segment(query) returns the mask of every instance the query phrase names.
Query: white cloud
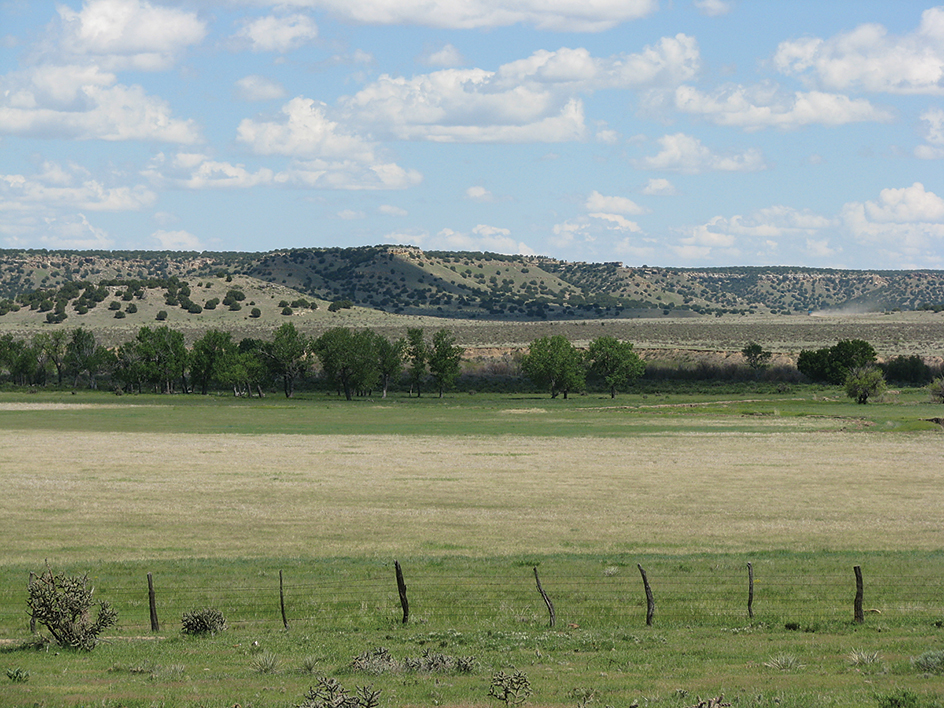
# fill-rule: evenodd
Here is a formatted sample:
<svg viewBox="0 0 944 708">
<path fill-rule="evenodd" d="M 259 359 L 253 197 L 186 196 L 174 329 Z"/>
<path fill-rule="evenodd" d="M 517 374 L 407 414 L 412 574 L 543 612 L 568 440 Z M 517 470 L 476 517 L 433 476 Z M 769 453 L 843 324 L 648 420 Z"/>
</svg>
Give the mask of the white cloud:
<svg viewBox="0 0 944 708">
<path fill-rule="evenodd" d="M 839 90 L 856 90 L 908 94 L 944 94 L 944 6 L 924 10 L 919 28 L 901 36 L 889 35 L 886 28 L 879 24 L 863 24 L 848 32 L 838 34 L 828 39 L 810 37 L 781 43 L 774 56 L 774 64 L 782 73 L 802 76 L 813 84 Z"/>
<path fill-rule="evenodd" d="M 922 183 L 916 182 L 911 186 L 899 189 L 890 188 L 881 190 L 878 201 L 867 201 L 862 206 L 869 221 L 881 223 L 916 223 L 927 222 L 944 223 L 944 199 L 932 192 L 927 192 Z"/>
<path fill-rule="evenodd" d="M 585 204 L 586 210 L 596 212 L 607 212 L 621 214 L 638 215 L 648 213 L 649 210 L 645 209 L 626 197 L 612 196 L 605 196 L 594 190 L 587 199 Z"/>
<path fill-rule="evenodd" d="M 702 144 L 697 138 L 681 133 L 666 135 L 658 140 L 661 150 L 657 155 L 634 161 L 636 166 L 643 169 L 661 170 L 692 174 L 708 171 L 742 171 L 747 172 L 767 169 L 760 150 L 752 148 L 740 154 L 718 155 Z"/>
<path fill-rule="evenodd" d="M 245 20 L 241 29 L 236 33 L 235 37 L 247 43 L 253 51 L 277 52 L 284 53 L 291 51 L 318 37 L 318 31 L 315 23 L 308 15 L 298 14 L 283 17 L 271 16 L 262 17 L 254 20 Z"/>
<path fill-rule="evenodd" d="M 102 72 L 95 67 L 67 66 L 43 66 L 29 71 L 10 74 L 0 79 L 0 133 L 41 137 L 113 140 L 137 140 L 171 142 L 187 144 L 196 142 L 201 138 L 193 121 L 174 119 L 167 103 L 161 99 L 147 94 L 142 87 L 117 84 L 115 75 Z"/>
<path fill-rule="evenodd" d="M 447 44 L 438 49 L 430 49 L 419 57 L 418 61 L 426 66 L 446 68 L 452 68 L 464 66 L 467 62 L 459 50 L 451 44 Z"/>
<path fill-rule="evenodd" d="M 673 196 L 677 194 L 675 187 L 669 180 L 662 178 L 650 178 L 642 191 L 645 195 L 664 196 Z"/>
<path fill-rule="evenodd" d="M 81 11 L 77 12 L 64 5 L 57 6 L 61 24 L 48 40 L 53 54 L 59 57 L 58 63 L 72 63 L 89 61 L 106 70 L 130 69 L 148 71 L 162 70 L 171 67 L 186 47 L 200 43 L 206 35 L 206 26 L 194 13 L 163 6 L 155 6 L 144 0 L 85 0 Z"/>
<path fill-rule="evenodd" d="M 475 143 L 488 142 L 560 142 L 582 140 L 586 137 L 582 94 L 608 88 L 632 88 L 673 85 L 695 76 L 701 63 L 695 39 L 680 34 L 673 38 L 666 38 L 637 54 L 613 56 L 605 59 L 593 58 L 586 49 L 563 48 L 553 52 L 541 50 L 524 59 L 502 65 L 495 72 L 478 69 L 447 69 L 407 78 L 383 75 L 354 95 L 342 98 L 339 105 L 353 123 L 396 139 Z"/>
<path fill-rule="evenodd" d="M 833 126 L 865 121 L 887 122 L 893 119 L 893 113 L 886 109 L 876 107 L 864 99 L 851 99 L 847 96 L 816 91 L 806 92 L 785 92 L 775 85 L 760 84 L 751 86 L 736 85 L 723 87 L 709 94 L 687 85 L 678 87 L 671 98 L 676 110 L 703 117 L 719 125 L 740 127 L 746 130 L 756 130 L 769 127 L 784 129 L 795 129 L 805 125 L 818 124 Z"/>
<path fill-rule="evenodd" d="M 374 25 L 418 25 L 444 28 L 465 29 L 502 27 L 517 24 L 528 24 L 542 30 L 574 32 L 596 32 L 612 28 L 624 22 L 645 17 L 658 9 L 658 0 L 595 0 L 591 2 L 576 2 L 572 0 L 520 0 L 512 4 L 501 0 L 480 0 L 456 2 L 452 0 L 362 0 L 358 2 L 347 0 L 311 0 L 305 4 L 325 10 L 342 19 Z"/>
<path fill-rule="evenodd" d="M 484 186 L 470 186 L 465 192 L 466 198 L 474 201 L 487 202 L 494 201 L 494 195 L 488 190 Z"/>
<path fill-rule="evenodd" d="M 508 229 L 480 224 L 473 228 L 471 233 L 463 233 L 447 228 L 442 230 L 426 245 L 429 249 L 439 247 L 448 250 L 479 251 L 487 251 L 508 254 L 520 254 L 533 255 L 534 251 L 525 243 L 515 240 Z"/>
<path fill-rule="evenodd" d="M 399 207 L 392 205 L 382 205 L 378 207 L 378 212 L 384 215 L 388 216 L 403 217 L 408 216 L 408 211 Z"/>
<path fill-rule="evenodd" d="M 32 213 L 22 212 L 5 212 L 0 209 L 0 234 L 9 247 L 32 248 L 40 247 L 52 249 L 109 249 L 115 244 L 106 231 L 91 224 L 83 213 L 68 213 L 60 215 L 48 210 L 39 210 Z"/>
<path fill-rule="evenodd" d="M 363 211 L 352 210 L 348 209 L 337 212 L 338 217 L 343 220 L 358 220 L 363 219 L 367 216 Z"/>
<path fill-rule="evenodd" d="M 266 101 L 284 98 L 286 94 L 284 87 L 279 83 L 269 79 L 260 75 L 250 75 L 236 81 L 236 94 L 241 100 L 248 101 Z"/>
<path fill-rule="evenodd" d="M 590 212 L 588 216 L 608 223 L 607 227 L 612 230 L 635 232 L 641 231 L 638 223 L 628 220 L 623 215 L 618 214 L 595 212 Z"/>
<path fill-rule="evenodd" d="M 93 179 L 87 171 L 75 165 L 62 166 L 57 163 L 48 162 L 43 165 L 43 173 L 36 175 L 27 176 L 16 174 L 0 175 L 0 211 L 31 210 L 38 207 L 76 209 L 87 211 L 132 211 L 151 206 L 156 200 L 156 194 L 142 185 L 106 187 L 100 180 Z"/>
<path fill-rule="evenodd" d="M 928 144 L 919 146 L 915 150 L 915 155 L 922 159 L 937 159 L 944 158 L 944 109 L 929 109 L 920 115 L 920 119 L 927 123 L 925 138 Z"/>
<path fill-rule="evenodd" d="M 598 142 L 608 145 L 615 145 L 619 142 L 621 137 L 618 131 L 606 128 L 599 128 L 596 133 L 595 138 Z"/>
<path fill-rule="evenodd" d="M 722 16 L 729 13 L 733 8 L 733 3 L 729 0 L 693 0 L 693 5 L 703 14 L 710 17 Z"/>
<path fill-rule="evenodd" d="M 170 231 L 158 230 L 152 234 L 152 238 L 159 244 L 161 250 L 203 251 L 203 246 L 200 240 L 192 234 L 184 230 Z"/>
</svg>

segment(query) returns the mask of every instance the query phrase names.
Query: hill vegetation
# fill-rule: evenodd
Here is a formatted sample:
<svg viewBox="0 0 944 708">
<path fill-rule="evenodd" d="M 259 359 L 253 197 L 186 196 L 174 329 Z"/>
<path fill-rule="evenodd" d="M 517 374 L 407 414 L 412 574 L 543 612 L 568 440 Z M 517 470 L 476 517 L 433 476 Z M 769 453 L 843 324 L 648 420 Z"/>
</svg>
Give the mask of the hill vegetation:
<svg viewBox="0 0 944 708">
<path fill-rule="evenodd" d="M 190 252 L 0 251 L 0 317 L 21 311 L 42 322 L 78 324 L 97 307 L 113 308 L 112 318 L 130 317 L 140 311 L 143 319 L 153 320 L 162 308 L 171 320 L 197 317 L 218 320 L 284 316 L 301 310 L 356 307 L 403 315 L 500 320 L 545 320 L 745 314 L 787 314 L 826 310 L 911 310 L 944 308 L 944 271 L 855 271 L 786 267 L 742 267 L 699 269 L 626 267 L 619 263 L 574 263 L 541 256 L 513 256 L 491 253 L 421 251 L 413 246 L 381 246 L 372 247 L 289 249 L 262 253 Z M 233 303 L 232 290 L 249 296 Z"/>
</svg>

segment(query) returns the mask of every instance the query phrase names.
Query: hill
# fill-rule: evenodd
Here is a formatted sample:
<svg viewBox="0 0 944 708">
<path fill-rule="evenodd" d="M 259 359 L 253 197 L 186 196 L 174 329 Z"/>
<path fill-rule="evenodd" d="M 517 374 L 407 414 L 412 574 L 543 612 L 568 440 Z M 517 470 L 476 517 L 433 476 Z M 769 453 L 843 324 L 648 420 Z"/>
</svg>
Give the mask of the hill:
<svg viewBox="0 0 944 708">
<path fill-rule="evenodd" d="M 862 311 L 940 309 L 944 303 L 944 271 L 859 271 L 782 267 L 742 267 L 699 269 L 626 267 L 619 263 L 573 263 L 540 256 L 510 256 L 492 253 L 426 252 L 410 246 L 376 246 L 372 247 L 292 249 L 263 253 L 34 251 L 0 251 L 0 317 L 27 325 L 66 321 L 74 327 L 82 322 L 134 326 L 154 321 L 163 310 L 169 323 L 198 326 L 273 323 L 290 314 L 313 318 L 328 317 L 328 312 L 349 311 L 363 317 L 395 314 L 428 317 L 519 321 L 747 314 L 787 314 L 826 310 Z"/>
</svg>

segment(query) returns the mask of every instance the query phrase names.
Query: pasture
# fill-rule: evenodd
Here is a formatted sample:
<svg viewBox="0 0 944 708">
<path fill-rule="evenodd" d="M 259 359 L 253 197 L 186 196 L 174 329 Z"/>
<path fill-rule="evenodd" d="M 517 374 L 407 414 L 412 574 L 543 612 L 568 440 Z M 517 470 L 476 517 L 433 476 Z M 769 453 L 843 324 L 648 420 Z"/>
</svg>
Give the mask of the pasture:
<svg viewBox="0 0 944 708">
<path fill-rule="evenodd" d="M 942 427 L 927 420 L 942 415 L 921 391 L 902 391 L 883 402 L 858 407 L 833 388 L 796 387 L 787 393 L 664 394 L 609 397 L 471 396 L 350 402 L 319 396 L 296 400 L 49 393 L 0 395 L 0 533 L 5 540 L 0 557 L 0 669 L 29 671 L 28 682 L 3 684 L 0 705 L 213 706 L 295 706 L 318 676 L 335 676 L 348 687 L 370 684 L 383 690 L 381 706 L 487 706 L 489 679 L 495 671 L 523 670 L 534 688 L 531 706 L 689 706 L 722 693 L 736 706 L 944 706 L 944 677 L 915 669 L 912 658 L 944 649 L 944 499 Z M 33 646 L 25 612 L 26 581 L 47 560 L 52 567 L 92 577 L 99 595 L 119 608 L 119 622 L 105 642 L 89 654 Z M 382 646 L 399 660 L 429 652 L 474 659 L 473 671 L 352 670 L 352 658 Z M 210 604 L 223 610 L 231 627 L 215 637 L 191 638 L 180 634 L 180 613 Z M 865 574 L 866 622 L 852 623 L 853 565 Z M 403 625 L 392 563 L 402 563 L 411 601 L 410 621 Z M 146 573 L 154 575 L 161 632 L 149 631 Z M 655 623 L 645 626 L 646 604 L 637 563 L 647 571 L 655 596 Z M 557 610 L 555 628 L 534 585 L 534 567 Z M 756 572 L 755 617 L 747 617 L 747 562 Z M 284 572 L 289 630 L 282 629 L 278 572 Z"/>
</svg>

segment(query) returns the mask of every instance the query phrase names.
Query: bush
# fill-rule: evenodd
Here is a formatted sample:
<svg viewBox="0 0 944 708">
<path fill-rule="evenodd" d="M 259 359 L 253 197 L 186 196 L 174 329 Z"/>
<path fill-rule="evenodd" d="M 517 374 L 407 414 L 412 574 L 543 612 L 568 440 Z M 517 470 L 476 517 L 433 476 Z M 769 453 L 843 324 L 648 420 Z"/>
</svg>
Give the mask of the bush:
<svg viewBox="0 0 944 708">
<path fill-rule="evenodd" d="M 167 311 L 163 310 L 162 310 L 158 312 L 156 316 L 156 320 L 161 321 L 163 321 L 167 319 L 168 315 Z"/>
<path fill-rule="evenodd" d="M 918 657 L 912 658 L 912 666 L 921 673 L 930 674 L 940 674 L 944 673 L 944 651 L 928 651 Z"/>
<path fill-rule="evenodd" d="M 937 377 L 927 387 L 931 401 L 937 403 L 944 403 L 944 377 Z"/>
<path fill-rule="evenodd" d="M 116 300 L 109 303 L 109 309 L 113 311 L 116 311 L 121 309 L 121 302 Z"/>
<path fill-rule="evenodd" d="M 881 370 L 874 366 L 864 366 L 850 370 L 845 382 L 845 391 L 849 397 L 855 399 L 858 404 L 866 404 L 869 398 L 880 395 L 886 390 L 885 381 Z"/>
<path fill-rule="evenodd" d="M 335 678 L 319 678 L 317 686 L 310 688 L 304 697 L 304 702 L 299 704 L 298 708 L 376 708 L 379 704 L 380 690 L 374 691 L 371 686 L 358 687 L 352 696 Z"/>
<path fill-rule="evenodd" d="M 331 303 L 327 309 L 331 312 L 336 312 L 342 309 L 349 309 L 353 307 L 352 301 L 346 299 L 344 300 L 336 300 Z"/>
<path fill-rule="evenodd" d="M 87 574 L 80 578 L 62 573 L 53 573 L 49 568 L 30 583 L 27 603 L 30 617 L 47 628 L 55 641 L 62 646 L 90 651 L 96 646 L 98 637 L 102 631 L 117 621 L 117 612 L 105 601 L 93 602 L 94 588 L 89 586 Z M 91 610 L 96 603 L 98 607 L 96 618 L 92 621 Z"/>
<path fill-rule="evenodd" d="M 182 614 L 182 633 L 190 635 L 201 635 L 208 634 L 212 635 L 223 631 L 226 627 L 225 619 L 221 612 L 214 608 L 204 608 Z"/>
<path fill-rule="evenodd" d="M 281 310 L 281 314 L 287 316 L 289 316 L 293 314 L 293 312 L 292 308 L 286 306 Z"/>
<path fill-rule="evenodd" d="M 250 313 L 250 317 L 255 318 L 257 318 L 261 316 L 261 310 L 257 307 L 253 307 Z"/>
</svg>

